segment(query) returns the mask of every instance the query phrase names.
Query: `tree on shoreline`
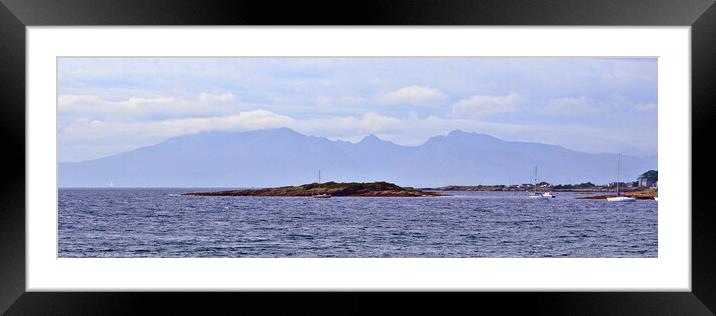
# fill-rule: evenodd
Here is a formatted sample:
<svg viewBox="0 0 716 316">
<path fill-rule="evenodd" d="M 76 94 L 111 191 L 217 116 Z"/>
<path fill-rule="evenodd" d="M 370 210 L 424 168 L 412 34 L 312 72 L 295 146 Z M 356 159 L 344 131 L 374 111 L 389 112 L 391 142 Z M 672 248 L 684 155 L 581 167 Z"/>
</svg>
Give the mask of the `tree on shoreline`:
<svg viewBox="0 0 716 316">
<path fill-rule="evenodd" d="M 655 182 L 658 181 L 658 171 L 656 170 L 650 170 L 641 174 L 639 178 L 646 178 L 647 180 Z"/>
<path fill-rule="evenodd" d="M 581 189 L 592 188 L 596 187 L 596 185 L 590 182 L 585 182 L 587 183 L 573 184 L 562 184 L 554 186 L 554 189 Z"/>
</svg>

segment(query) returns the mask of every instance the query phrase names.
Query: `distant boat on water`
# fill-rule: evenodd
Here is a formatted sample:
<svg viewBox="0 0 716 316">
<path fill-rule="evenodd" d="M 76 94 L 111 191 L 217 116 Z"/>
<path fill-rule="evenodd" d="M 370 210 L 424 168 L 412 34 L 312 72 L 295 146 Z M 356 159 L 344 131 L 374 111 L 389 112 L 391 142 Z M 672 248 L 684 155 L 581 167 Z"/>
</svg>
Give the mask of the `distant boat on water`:
<svg viewBox="0 0 716 316">
<path fill-rule="evenodd" d="M 312 195 L 313 198 L 330 198 L 333 197 L 329 194 L 325 193 L 321 193 L 321 194 Z M 320 187 L 321 181 L 321 171 L 319 168 L 318 173 L 318 184 Z"/>
<path fill-rule="evenodd" d="M 620 154 L 618 159 L 617 166 L 617 170 L 616 191 L 616 197 L 609 197 L 608 196 L 607 201 L 612 202 L 632 202 L 636 201 L 636 199 L 632 197 L 624 196 L 620 196 L 619 187 L 620 176 L 620 172 L 621 154 Z"/>
<path fill-rule="evenodd" d="M 551 192 L 547 192 L 551 194 L 549 196 L 545 196 L 546 193 L 544 194 L 537 192 L 537 167 L 535 166 L 533 179 L 534 181 L 534 186 L 533 193 L 532 191 L 528 197 L 528 198 L 532 199 L 547 200 L 552 196 Z"/>
</svg>

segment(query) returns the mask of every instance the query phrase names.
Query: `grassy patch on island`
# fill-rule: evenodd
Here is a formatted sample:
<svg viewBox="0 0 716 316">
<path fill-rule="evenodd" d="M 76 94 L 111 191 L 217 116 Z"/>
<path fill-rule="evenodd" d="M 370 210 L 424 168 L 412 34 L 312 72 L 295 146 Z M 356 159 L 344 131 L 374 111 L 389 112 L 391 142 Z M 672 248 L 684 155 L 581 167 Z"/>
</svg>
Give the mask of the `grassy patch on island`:
<svg viewBox="0 0 716 316">
<path fill-rule="evenodd" d="M 197 192 L 185 193 L 185 195 L 212 196 L 311 196 L 321 194 L 329 194 L 333 196 L 353 196 L 376 197 L 418 197 L 441 196 L 442 194 L 420 190 L 410 187 L 401 187 L 395 184 L 383 181 L 379 182 L 369 182 L 365 183 L 353 182 L 344 183 L 332 182 L 306 184 L 295 186 L 288 186 L 272 188 L 237 190 L 210 192 Z"/>
</svg>

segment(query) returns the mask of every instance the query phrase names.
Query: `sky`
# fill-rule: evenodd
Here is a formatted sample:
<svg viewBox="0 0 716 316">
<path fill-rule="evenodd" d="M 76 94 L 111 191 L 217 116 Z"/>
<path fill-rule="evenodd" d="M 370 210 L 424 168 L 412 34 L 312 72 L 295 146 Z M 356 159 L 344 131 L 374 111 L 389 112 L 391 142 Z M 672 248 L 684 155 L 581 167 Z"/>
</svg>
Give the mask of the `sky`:
<svg viewBox="0 0 716 316">
<path fill-rule="evenodd" d="M 59 162 L 91 160 L 159 143 L 174 136 L 209 131 L 241 131 L 287 127 L 304 134 L 354 142 L 371 135 L 405 146 L 420 145 L 431 137 L 459 130 L 488 134 L 506 140 L 535 142 L 558 145 L 582 152 L 653 156 L 657 155 L 657 58 L 480 58 L 389 58 L 367 57 L 330 58 L 82 58 L 58 58 L 58 124 Z"/>
</svg>

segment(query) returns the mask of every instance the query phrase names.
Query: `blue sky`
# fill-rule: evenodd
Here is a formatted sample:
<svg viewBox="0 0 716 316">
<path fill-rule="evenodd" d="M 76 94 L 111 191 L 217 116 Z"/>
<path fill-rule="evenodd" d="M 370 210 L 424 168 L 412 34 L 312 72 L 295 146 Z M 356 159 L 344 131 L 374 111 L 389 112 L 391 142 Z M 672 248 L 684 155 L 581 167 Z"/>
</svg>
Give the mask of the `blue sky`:
<svg viewBox="0 0 716 316">
<path fill-rule="evenodd" d="M 374 58 L 60 58 L 58 62 L 58 133 L 60 161 L 79 161 L 97 158 L 157 143 L 174 136 L 207 131 L 240 131 L 281 127 L 288 127 L 305 134 L 357 142 L 370 133 L 401 145 L 419 145 L 432 136 L 443 135 L 455 129 L 489 134 L 503 139 L 554 144 L 585 152 L 617 152 L 641 156 L 657 154 L 657 58 Z"/>
</svg>

